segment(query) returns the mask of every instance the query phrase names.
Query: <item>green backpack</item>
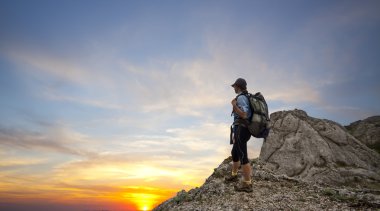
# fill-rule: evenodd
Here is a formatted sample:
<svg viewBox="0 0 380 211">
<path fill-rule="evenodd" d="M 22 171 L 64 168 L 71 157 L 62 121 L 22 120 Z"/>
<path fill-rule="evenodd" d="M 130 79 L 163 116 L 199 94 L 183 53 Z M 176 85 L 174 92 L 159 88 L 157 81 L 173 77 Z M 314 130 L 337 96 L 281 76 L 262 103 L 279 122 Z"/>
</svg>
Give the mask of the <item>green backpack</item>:
<svg viewBox="0 0 380 211">
<path fill-rule="evenodd" d="M 264 138 L 264 139 L 268 136 L 270 129 L 269 124 L 270 126 L 270 120 L 268 112 L 268 107 L 266 102 L 263 96 L 259 91 L 255 94 L 245 93 L 244 95 L 248 98 L 250 106 L 252 112 L 251 116 L 244 120 L 239 118 L 238 122 L 241 124 L 246 125 L 249 130 L 252 136 L 256 137 L 257 138 Z"/>
</svg>

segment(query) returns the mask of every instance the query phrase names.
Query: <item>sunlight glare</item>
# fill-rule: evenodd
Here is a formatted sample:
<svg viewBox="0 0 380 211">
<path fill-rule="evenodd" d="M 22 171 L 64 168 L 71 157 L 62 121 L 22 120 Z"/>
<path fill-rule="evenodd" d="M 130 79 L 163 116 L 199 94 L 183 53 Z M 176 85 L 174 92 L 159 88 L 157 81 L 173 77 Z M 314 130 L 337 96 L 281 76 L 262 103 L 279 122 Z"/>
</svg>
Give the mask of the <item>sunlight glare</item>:
<svg viewBox="0 0 380 211">
<path fill-rule="evenodd" d="M 124 195 L 125 198 L 129 198 L 131 201 L 135 203 L 138 209 L 138 210 L 142 210 L 145 211 L 153 209 L 155 205 L 159 202 L 160 198 L 160 196 L 155 194 L 145 193 L 128 193 Z"/>
</svg>

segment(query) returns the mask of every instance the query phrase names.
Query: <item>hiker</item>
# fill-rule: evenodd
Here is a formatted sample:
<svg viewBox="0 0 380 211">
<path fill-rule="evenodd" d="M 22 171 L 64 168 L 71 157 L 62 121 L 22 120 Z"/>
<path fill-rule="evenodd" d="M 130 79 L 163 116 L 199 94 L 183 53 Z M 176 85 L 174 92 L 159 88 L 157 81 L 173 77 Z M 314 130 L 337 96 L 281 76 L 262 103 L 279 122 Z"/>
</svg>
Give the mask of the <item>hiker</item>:
<svg viewBox="0 0 380 211">
<path fill-rule="evenodd" d="M 232 174 L 224 179 L 226 183 L 235 182 L 239 180 L 238 175 L 238 170 L 241 165 L 243 176 L 243 180 L 239 184 L 235 186 L 235 190 L 238 191 L 252 192 L 251 167 L 248 159 L 247 148 L 247 143 L 251 136 L 247 126 L 238 123 L 238 119 L 247 119 L 251 116 L 252 112 L 250 107 L 249 100 L 244 94 L 248 94 L 246 81 L 242 78 L 238 78 L 232 86 L 234 90 L 237 95 L 237 97 L 233 99 L 231 103 L 233 108 L 232 114 L 234 118 L 234 122 L 231 128 L 230 144 L 234 144 L 231 152 L 233 161 L 232 170 Z"/>
</svg>

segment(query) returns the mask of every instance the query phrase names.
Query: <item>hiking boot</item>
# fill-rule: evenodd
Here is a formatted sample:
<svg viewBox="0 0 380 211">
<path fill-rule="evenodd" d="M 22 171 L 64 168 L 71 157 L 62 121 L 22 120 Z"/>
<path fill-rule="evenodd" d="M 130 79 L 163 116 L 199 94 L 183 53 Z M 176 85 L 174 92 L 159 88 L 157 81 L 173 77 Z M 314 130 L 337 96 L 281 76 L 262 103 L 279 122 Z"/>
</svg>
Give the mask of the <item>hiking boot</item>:
<svg viewBox="0 0 380 211">
<path fill-rule="evenodd" d="M 239 180 L 238 175 L 230 175 L 226 177 L 225 176 L 224 181 L 226 183 L 230 183 L 235 182 Z"/>
<path fill-rule="evenodd" d="M 242 183 L 241 181 L 238 185 L 234 186 L 235 191 L 242 192 L 246 192 L 248 193 L 253 191 L 253 187 L 252 184 L 248 184 L 242 181 Z"/>
</svg>

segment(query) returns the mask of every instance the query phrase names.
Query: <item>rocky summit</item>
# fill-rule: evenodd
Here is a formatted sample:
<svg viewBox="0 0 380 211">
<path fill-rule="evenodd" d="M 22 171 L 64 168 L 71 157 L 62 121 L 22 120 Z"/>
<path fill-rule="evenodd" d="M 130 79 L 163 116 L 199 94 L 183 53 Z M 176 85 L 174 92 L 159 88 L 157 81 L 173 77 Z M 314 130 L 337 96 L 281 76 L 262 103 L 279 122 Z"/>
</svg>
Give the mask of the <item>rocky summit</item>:
<svg viewBox="0 0 380 211">
<path fill-rule="evenodd" d="M 170 210 L 313 210 L 380 210 L 380 174 L 379 167 L 380 155 L 369 148 L 354 137 L 342 126 L 332 121 L 309 117 L 303 110 L 279 111 L 271 115 L 271 131 L 267 139 L 263 144 L 259 158 L 250 161 L 252 168 L 253 192 L 249 193 L 235 191 L 233 186 L 237 183 L 225 183 L 224 178 L 231 174 L 232 159 L 230 157 L 223 161 L 206 180 L 202 186 L 187 191 L 183 190 L 178 192 L 176 196 L 164 202 L 153 210 L 159 211 Z"/>
<path fill-rule="evenodd" d="M 266 141 L 263 145 L 260 154 L 259 159 L 263 162 L 265 167 L 277 174 L 282 174 L 308 182 L 326 183 L 333 185 L 359 186 L 369 188 L 380 185 L 380 155 L 348 133 L 344 127 L 333 121 L 309 117 L 306 112 L 299 110 L 293 110 L 291 111 L 282 111 L 271 114 L 272 129 Z"/>
</svg>

